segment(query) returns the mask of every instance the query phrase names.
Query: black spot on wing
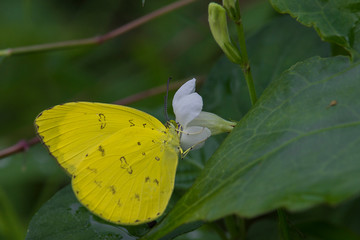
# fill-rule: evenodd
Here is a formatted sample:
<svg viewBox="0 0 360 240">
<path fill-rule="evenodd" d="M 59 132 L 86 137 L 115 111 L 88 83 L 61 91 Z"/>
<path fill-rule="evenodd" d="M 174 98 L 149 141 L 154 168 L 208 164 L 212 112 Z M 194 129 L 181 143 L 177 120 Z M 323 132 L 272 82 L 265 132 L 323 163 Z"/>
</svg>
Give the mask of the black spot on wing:
<svg viewBox="0 0 360 240">
<path fill-rule="evenodd" d="M 96 168 L 92 168 L 88 166 L 86 169 L 90 171 L 90 172 L 97 173 L 97 169 Z"/>
<path fill-rule="evenodd" d="M 102 181 L 94 180 L 94 183 L 100 188 L 102 188 Z"/>
<path fill-rule="evenodd" d="M 99 144 L 98 151 L 100 151 L 101 155 L 104 156 L 105 156 L 105 149 L 100 145 Z"/>
<path fill-rule="evenodd" d="M 100 122 L 100 129 L 104 129 L 105 128 L 107 123 L 106 122 L 106 117 L 103 113 L 99 113 L 98 115 L 99 117 L 98 121 Z"/>
<path fill-rule="evenodd" d="M 133 119 L 129 119 L 130 127 L 136 126 L 135 125 L 133 121 L 135 121 Z"/>
<path fill-rule="evenodd" d="M 153 182 L 158 186 L 159 185 L 159 181 L 156 179 L 155 178 Z"/>
<path fill-rule="evenodd" d="M 136 200 L 140 201 L 140 195 L 137 193 L 136 192 L 134 196 Z"/>
<path fill-rule="evenodd" d="M 127 170 L 128 173 L 131 174 L 133 173 L 132 167 L 128 164 L 125 157 L 123 156 L 121 157 L 120 158 L 120 168 Z"/>
<path fill-rule="evenodd" d="M 114 194 L 116 193 L 116 190 L 114 185 L 111 185 L 109 188 L 111 193 Z"/>
</svg>

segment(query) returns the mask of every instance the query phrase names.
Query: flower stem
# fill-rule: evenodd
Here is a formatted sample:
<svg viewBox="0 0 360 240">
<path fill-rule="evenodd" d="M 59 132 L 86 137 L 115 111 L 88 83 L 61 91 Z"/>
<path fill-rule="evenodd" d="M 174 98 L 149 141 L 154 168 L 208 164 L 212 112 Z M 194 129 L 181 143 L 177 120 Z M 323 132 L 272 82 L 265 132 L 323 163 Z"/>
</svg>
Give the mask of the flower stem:
<svg viewBox="0 0 360 240">
<path fill-rule="evenodd" d="M 241 66 L 244 73 L 245 78 L 248 88 L 251 101 L 252 105 L 254 105 L 257 100 L 257 98 L 253 80 L 251 72 L 250 65 L 247 52 L 245 38 L 244 30 L 241 17 L 240 15 L 238 21 L 233 21 L 235 22 L 238 35 L 240 51 L 241 53 L 242 61 Z"/>
<path fill-rule="evenodd" d="M 289 228 L 288 223 L 286 218 L 286 214 L 284 210 L 283 209 L 279 209 L 277 210 L 278 216 L 278 226 L 280 234 L 281 240 L 290 240 L 289 233 Z"/>
</svg>

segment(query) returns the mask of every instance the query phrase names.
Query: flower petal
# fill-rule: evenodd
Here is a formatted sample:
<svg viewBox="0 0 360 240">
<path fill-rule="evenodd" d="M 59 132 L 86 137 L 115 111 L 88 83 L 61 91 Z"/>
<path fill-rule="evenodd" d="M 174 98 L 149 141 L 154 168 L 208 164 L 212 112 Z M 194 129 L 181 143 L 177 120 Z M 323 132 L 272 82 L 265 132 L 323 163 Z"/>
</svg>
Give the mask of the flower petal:
<svg viewBox="0 0 360 240">
<path fill-rule="evenodd" d="M 196 93 L 192 93 L 192 94 L 184 96 L 177 102 L 173 103 L 173 109 L 176 117 L 176 121 L 179 122 L 182 127 L 185 128 L 187 127 L 187 124 L 197 117 L 200 113 L 202 109 L 203 105 L 202 97 L 198 94 Z"/>
<path fill-rule="evenodd" d="M 195 93 L 195 87 L 196 79 L 194 78 L 188 81 L 180 87 L 174 96 L 172 104 L 173 104 L 173 109 L 176 117 L 176 121 L 180 123 L 186 129 L 187 124 L 194 119 L 199 115 L 201 111 L 203 106 L 203 102 L 201 96 L 197 93 Z"/>
<path fill-rule="evenodd" d="M 183 150 L 186 150 L 192 147 L 194 149 L 192 150 L 200 148 L 204 145 L 206 139 L 210 137 L 211 135 L 211 131 L 207 128 L 197 126 L 193 126 L 183 130 L 182 135 L 180 141 L 181 146 Z"/>
<path fill-rule="evenodd" d="M 197 79 L 193 78 L 185 83 L 178 89 L 173 98 L 173 106 L 175 102 L 179 102 L 180 98 L 182 98 L 182 97 L 190 94 L 195 92 L 196 80 Z"/>
</svg>

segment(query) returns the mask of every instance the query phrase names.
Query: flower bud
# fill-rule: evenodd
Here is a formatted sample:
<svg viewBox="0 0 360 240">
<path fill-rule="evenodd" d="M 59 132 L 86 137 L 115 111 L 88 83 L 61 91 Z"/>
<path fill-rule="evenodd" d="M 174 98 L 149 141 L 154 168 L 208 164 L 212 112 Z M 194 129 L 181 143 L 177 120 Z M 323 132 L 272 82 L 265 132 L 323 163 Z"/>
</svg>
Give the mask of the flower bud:
<svg viewBox="0 0 360 240">
<path fill-rule="evenodd" d="M 238 0 L 223 0 L 223 6 L 226 10 L 231 19 L 236 22 L 240 20 L 241 19 L 240 14 L 240 9 L 239 5 Z"/>
<path fill-rule="evenodd" d="M 208 18 L 210 29 L 215 40 L 220 47 L 229 59 L 231 61 L 237 64 L 241 64 L 241 56 L 238 49 L 234 45 L 231 41 L 230 38 L 227 25 L 226 10 L 220 5 L 213 2 L 209 4 L 208 11 Z"/>
</svg>

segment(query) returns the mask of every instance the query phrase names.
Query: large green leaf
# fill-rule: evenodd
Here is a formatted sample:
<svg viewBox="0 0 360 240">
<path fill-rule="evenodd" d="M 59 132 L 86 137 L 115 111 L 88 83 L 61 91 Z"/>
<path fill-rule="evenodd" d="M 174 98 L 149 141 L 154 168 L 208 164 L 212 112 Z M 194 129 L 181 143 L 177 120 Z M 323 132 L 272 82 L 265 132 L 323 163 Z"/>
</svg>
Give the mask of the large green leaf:
<svg viewBox="0 0 360 240">
<path fill-rule="evenodd" d="M 280 78 L 270 84 L 256 104 L 240 122 L 207 163 L 194 185 L 178 202 L 171 212 L 147 235 L 147 239 L 157 239 L 185 223 L 198 220 L 214 220 L 233 213 L 246 217 L 254 217 L 281 207 L 291 210 L 302 210 L 321 203 L 335 204 L 354 195 L 360 191 L 360 179 L 358 175 L 360 171 L 359 151 L 360 137 L 360 104 L 358 100 L 360 85 L 360 64 L 351 64 L 348 58 L 338 57 L 324 59 L 315 57 L 297 64 L 284 73 Z"/>
<path fill-rule="evenodd" d="M 76 240 L 87 239 L 136 239 L 147 231 L 148 227 L 145 225 L 134 227 L 123 227 L 110 224 L 105 222 L 92 214 L 84 207 L 80 204 L 74 195 L 70 185 L 61 190 L 40 209 L 35 215 L 30 223 L 26 238 L 28 240 L 35 239 L 33 240 L 46 239 L 52 240 L 61 239 L 72 239 Z"/>
<path fill-rule="evenodd" d="M 354 51 L 353 45 L 354 41 L 354 32 L 359 24 L 360 16 L 360 2 L 357 0 L 301 0 L 303 1 L 295 0 L 271 0 L 273 7 L 278 11 L 282 13 L 288 13 L 297 19 L 298 21 L 307 26 L 313 26 L 323 40 L 331 42 L 339 45 L 350 51 L 353 55 L 357 55 L 358 53 Z"/>
</svg>

